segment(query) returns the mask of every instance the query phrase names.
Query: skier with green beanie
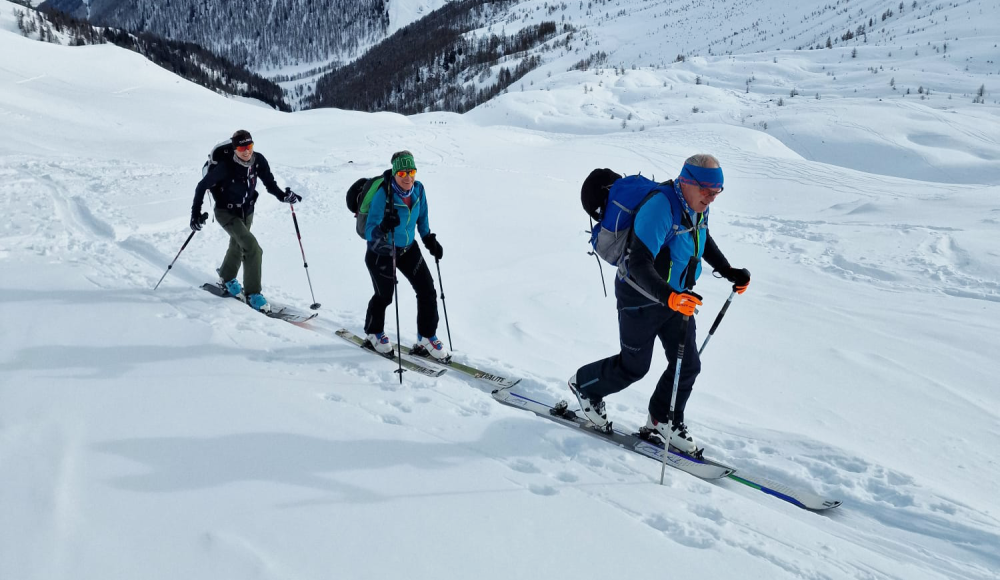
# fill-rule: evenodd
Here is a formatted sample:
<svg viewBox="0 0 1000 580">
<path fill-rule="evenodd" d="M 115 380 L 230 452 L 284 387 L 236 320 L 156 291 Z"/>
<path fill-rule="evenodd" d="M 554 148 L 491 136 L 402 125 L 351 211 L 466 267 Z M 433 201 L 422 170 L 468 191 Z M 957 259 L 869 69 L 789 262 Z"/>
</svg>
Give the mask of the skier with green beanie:
<svg viewBox="0 0 1000 580">
<path fill-rule="evenodd" d="M 443 250 L 429 226 L 427 196 L 423 185 L 415 179 L 417 168 L 413 154 L 405 150 L 392 154 L 392 180 L 382 185 L 373 196 L 365 228 L 367 247 L 365 260 L 375 292 L 368 305 L 365 324 L 365 332 L 370 346 L 378 352 L 385 354 L 392 352 L 393 346 L 384 331 L 385 310 L 392 303 L 395 277 L 393 270 L 393 263 L 415 289 L 417 302 L 417 342 L 413 351 L 440 361 L 449 361 L 450 355 L 436 336 L 438 322 L 437 297 L 432 275 L 414 238 L 418 232 L 428 252 L 438 261 L 443 257 Z"/>
</svg>

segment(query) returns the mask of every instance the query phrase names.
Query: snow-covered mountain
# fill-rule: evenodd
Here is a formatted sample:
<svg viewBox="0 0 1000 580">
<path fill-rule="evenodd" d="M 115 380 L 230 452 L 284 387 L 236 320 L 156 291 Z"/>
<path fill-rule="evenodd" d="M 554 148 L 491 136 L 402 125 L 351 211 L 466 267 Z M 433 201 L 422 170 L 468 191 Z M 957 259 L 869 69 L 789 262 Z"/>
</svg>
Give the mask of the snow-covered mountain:
<svg viewBox="0 0 1000 580">
<path fill-rule="evenodd" d="M 983 102 L 996 103 L 1000 70 L 994 58 L 996 37 L 981 24 L 990 20 L 998 7 L 974 2 L 939 4 L 914 2 L 890 5 L 866 0 L 828 4 L 812 2 L 790 4 L 769 0 L 672 3 L 636 0 L 629 2 L 548 3 L 543 1 L 497 3 L 480 12 L 482 26 L 452 39 L 434 27 L 417 25 L 384 41 L 352 64 L 320 80 L 313 104 L 354 109 L 412 111 L 476 109 L 470 114 L 480 122 L 577 133 L 631 132 L 663 127 L 722 123 L 769 132 L 806 159 L 874 172 L 944 182 L 992 183 L 1000 180 L 1000 146 L 996 137 L 980 129 L 996 120 L 996 109 L 979 106 Z M 483 58 L 481 47 L 506 55 L 521 32 L 548 22 L 559 26 L 554 34 L 522 51 L 498 58 Z M 872 132 L 871 123 L 888 115 L 909 132 Z M 902 155 L 908 162 L 888 165 L 882 160 Z"/>
<path fill-rule="evenodd" d="M 0 117 L 0 467 L 0 579 L 416 578 L 690 578 L 995 580 L 999 566 L 1000 396 L 997 391 L 1000 304 L 998 111 L 991 37 L 973 30 L 996 19 L 995 6 L 957 24 L 945 58 L 919 32 L 892 57 L 848 47 L 691 57 L 658 68 L 610 56 L 603 70 L 567 71 L 551 62 L 499 97 L 465 115 L 434 113 L 411 116 L 331 110 L 283 113 L 206 90 L 114 45 L 70 46 L 32 41 L 18 34 L 10 3 L 0 0 L 0 56 Z M 578 198 L 581 179 L 595 166 L 669 178 L 692 152 L 711 151 L 722 159 L 727 187 L 711 209 L 712 234 L 731 261 L 753 272 L 750 290 L 736 298 L 707 349 L 687 419 L 714 457 L 844 501 L 835 511 L 813 514 L 729 480 L 709 483 L 672 470 L 658 486 L 659 464 L 492 400 L 491 388 L 451 371 L 436 380 L 405 374 L 334 337 L 337 327 L 360 329 L 372 287 L 342 194 L 355 179 L 376 173 L 401 147 L 413 150 L 429 199 L 430 223 L 446 250 L 441 265 L 455 357 L 521 380 L 525 393 L 548 402 L 569 396 L 564 381 L 580 365 L 618 351 L 614 300 L 603 297 Z M 196 287 L 213 279 L 228 238 L 214 222 L 193 237 L 157 291 L 151 290 L 186 241 L 191 198 L 207 149 L 237 128 L 249 128 L 280 183 L 306 196 L 295 209 L 321 316 L 304 327 L 260 317 L 234 300 L 218 300 Z M 264 249 L 264 292 L 274 301 L 306 306 L 312 300 L 290 210 L 264 195 L 252 226 Z M 647 377 L 608 400 L 608 412 L 621 429 L 638 428 L 665 360 L 658 354 Z M 706 302 L 697 319 L 702 338 L 731 288 L 705 274 L 697 287 Z M 413 291 L 400 284 L 401 340 L 415 339 Z"/>
<path fill-rule="evenodd" d="M 676 2 L 672 0 L 593 0 L 578 3 L 523 0 L 484 3 L 480 0 L 384 0 L 265 3 L 153 2 L 146 0 L 48 0 L 50 5 L 134 31 L 148 31 L 171 39 L 191 41 L 282 84 L 293 107 L 328 106 L 403 112 L 431 110 L 465 111 L 503 91 L 525 89 L 566 70 L 656 70 L 681 74 L 681 83 L 693 81 L 758 95 L 823 97 L 846 90 L 877 98 L 910 93 L 917 100 L 950 94 L 972 95 L 997 71 L 992 58 L 979 58 L 996 44 L 982 14 L 996 8 L 977 2 L 886 2 L 879 0 L 784 2 L 777 0 L 733 0 Z M 798 74 L 774 79 L 765 60 L 754 55 L 769 53 L 772 61 L 792 58 Z M 667 120 L 672 111 L 659 107 L 649 111 L 628 111 L 648 124 Z M 526 45 L 521 37 L 554 22 L 560 32 Z M 725 114 L 747 122 L 738 103 Z M 374 84 L 362 72 L 385 68 Z M 357 71 L 340 68 L 355 62 Z M 670 77 L 663 88 L 676 86 Z"/>
<path fill-rule="evenodd" d="M 237 63 L 258 71 L 286 69 L 290 72 L 340 61 L 348 61 L 396 30 L 418 19 L 444 4 L 448 0 L 295 0 L 280 2 L 227 2 L 196 0 L 177 0 L 170 2 L 151 0 L 48 0 L 43 4 L 94 22 L 126 29 L 135 32 L 149 32 L 169 39 L 193 42 Z"/>
<path fill-rule="evenodd" d="M 46 9 L 33 9 L 26 3 L 11 9 L 16 31 L 28 38 L 50 43 L 76 46 L 109 43 L 137 52 L 156 64 L 186 79 L 222 94 L 255 99 L 279 110 L 290 111 L 285 90 L 277 84 L 193 43 L 174 40 L 146 33 L 136 35 L 115 28 L 94 26 L 88 21 L 77 18 L 65 12 Z"/>
</svg>

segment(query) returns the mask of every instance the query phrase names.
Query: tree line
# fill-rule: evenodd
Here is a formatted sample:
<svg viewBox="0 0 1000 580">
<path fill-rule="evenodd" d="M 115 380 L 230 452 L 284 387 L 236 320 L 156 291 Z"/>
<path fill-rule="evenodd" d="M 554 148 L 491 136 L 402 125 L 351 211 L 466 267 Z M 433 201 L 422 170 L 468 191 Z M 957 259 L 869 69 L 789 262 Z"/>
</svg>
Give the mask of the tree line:
<svg viewBox="0 0 1000 580">
<path fill-rule="evenodd" d="M 188 80 L 217 92 L 257 99 L 279 110 L 291 111 L 280 86 L 193 43 L 165 39 L 149 33 L 134 34 L 130 32 L 113 28 L 98 28 L 87 22 L 50 6 L 37 10 L 15 10 L 16 21 L 22 34 L 42 41 L 57 43 L 61 37 L 65 37 L 68 43 L 74 46 L 109 43 L 137 52 L 154 63 Z"/>
<path fill-rule="evenodd" d="M 306 102 L 309 107 L 330 107 L 366 111 L 391 111 L 403 114 L 412 114 L 433 110 L 465 112 L 489 100 L 542 63 L 541 56 L 528 52 L 562 33 L 572 32 L 573 27 L 546 22 L 524 28 L 512 35 L 490 33 L 477 36 L 469 33 L 482 27 L 489 17 L 515 4 L 518 0 L 459 0 L 450 3 L 420 20 L 398 31 L 353 62 L 325 75 L 318 80 L 315 92 Z"/>
</svg>

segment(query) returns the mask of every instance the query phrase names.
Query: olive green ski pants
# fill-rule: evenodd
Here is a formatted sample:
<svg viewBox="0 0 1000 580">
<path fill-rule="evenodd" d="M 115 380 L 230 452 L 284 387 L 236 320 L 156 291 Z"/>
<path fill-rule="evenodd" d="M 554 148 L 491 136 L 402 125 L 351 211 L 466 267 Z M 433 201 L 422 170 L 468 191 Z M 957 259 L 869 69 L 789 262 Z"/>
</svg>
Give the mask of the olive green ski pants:
<svg viewBox="0 0 1000 580">
<path fill-rule="evenodd" d="M 220 277 L 225 281 L 234 279 L 243 265 L 243 288 L 246 296 L 261 293 L 261 278 L 262 250 L 254 235 L 250 231 L 253 219 L 253 213 L 243 216 L 234 214 L 224 209 L 215 208 L 215 217 L 219 224 L 230 236 L 230 242 L 225 257 L 219 270 Z"/>
</svg>

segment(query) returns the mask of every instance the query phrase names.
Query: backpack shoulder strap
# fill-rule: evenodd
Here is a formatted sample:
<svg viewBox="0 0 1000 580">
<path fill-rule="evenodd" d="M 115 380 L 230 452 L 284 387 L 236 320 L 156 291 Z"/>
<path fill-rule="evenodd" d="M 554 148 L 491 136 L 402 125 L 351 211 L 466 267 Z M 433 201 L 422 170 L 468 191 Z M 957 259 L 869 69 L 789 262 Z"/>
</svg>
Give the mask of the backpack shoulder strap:
<svg viewBox="0 0 1000 580">
<path fill-rule="evenodd" d="M 633 212 L 637 216 L 639 211 L 647 202 L 658 194 L 663 194 L 667 196 L 669 201 L 670 196 L 664 189 L 665 186 L 672 186 L 672 181 L 658 184 L 652 189 L 646 195 L 636 206 Z M 674 205 L 671 201 L 671 209 L 674 210 Z"/>
<path fill-rule="evenodd" d="M 667 233 L 667 240 L 679 233 L 689 231 L 695 227 L 691 220 L 689 215 L 684 210 L 674 190 L 674 183 L 672 179 L 660 185 L 667 191 L 664 191 L 671 208 L 674 225 Z"/>
<path fill-rule="evenodd" d="M 393 183 L 391 170 L 386 170 L 383 174 L 383 182 L 382 186 L 384 186 L 386 193 L 386 207 L 385 212 L 388 213 L 392 211 L 393 207 L 393 194 L 392 183 Z"/>
</svg>

